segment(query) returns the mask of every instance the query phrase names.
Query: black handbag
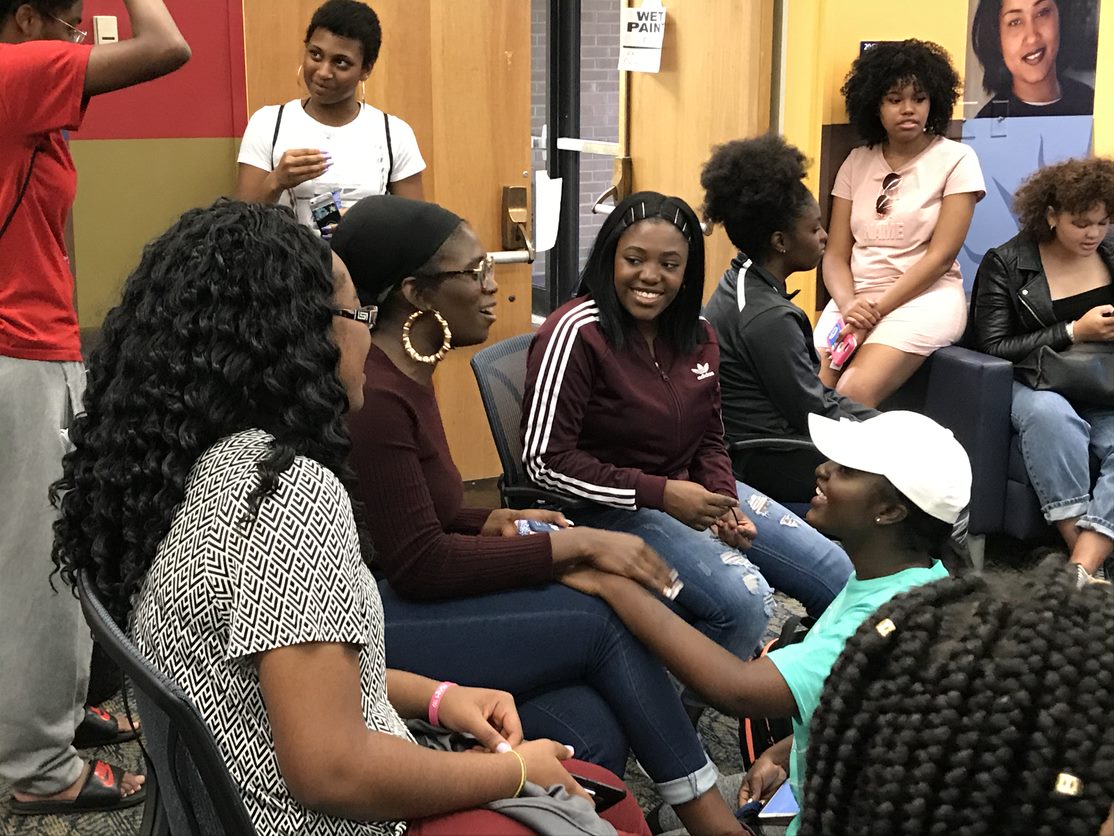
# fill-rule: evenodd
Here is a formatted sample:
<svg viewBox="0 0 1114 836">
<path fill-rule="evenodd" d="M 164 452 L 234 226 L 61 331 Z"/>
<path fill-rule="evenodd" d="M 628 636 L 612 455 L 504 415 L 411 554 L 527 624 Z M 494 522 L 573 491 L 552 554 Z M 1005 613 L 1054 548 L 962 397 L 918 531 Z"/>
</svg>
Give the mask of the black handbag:
<svg viewBox="0 0 1114 836">
<path fill-rule="evenodd" d="M 1017 381 L 1036 390 L 1048 390 L 1056 392 L 1074 404 L 1105 407 L 1114 407 L 1114 343 L 1078 343 L 1059 353 L 1048 346 L 1040 346 L 1022 361 L 1014 365 L 1014 374 Z"/>
</svg>

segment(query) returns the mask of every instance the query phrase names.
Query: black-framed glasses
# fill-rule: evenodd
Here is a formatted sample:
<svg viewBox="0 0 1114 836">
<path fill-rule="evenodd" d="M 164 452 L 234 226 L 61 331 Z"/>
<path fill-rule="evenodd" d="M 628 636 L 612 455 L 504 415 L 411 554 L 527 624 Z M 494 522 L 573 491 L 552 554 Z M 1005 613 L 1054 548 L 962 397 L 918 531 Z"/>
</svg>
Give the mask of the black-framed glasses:
<svg viewBox="0 0 1114 836">
<path fill-rule="evenodd" d="M 895 172 L 891 172 L 883 178 L 881 189 L 876 202 L 876 213 L 880 216 L 887 216 L 892 210 L 894 201 L 896 200 L 901 181 L 901 175 Z"/>
<path fill-rule="evenodd" d="M 440 276 L 467 275 L 472 277 L 477 285 L 483 286 L 490 283 L 494 276 L 495 263 L 493 257 L 488 253 L 477 267 L 460 270 L 439 271 L 422 275 L 431 277 Z"/>
<path fill-rule="evenodd" d="M 353 309 L 347 308 L 340 308 L 332 310 L 333 315 L 354 320 L 365 324 L 369 330 L 373 330 L 377 321 L 378 309 L 374 304 Z"/>
<path fill-rule="evenodd" d="M 76 44 L 81 44 L 88 38 L 88 32 L 77 28 L 59 17 L 51 15 L 53 19 L 62 24 L 69 30 L 70 41 Z"/>
</svg>

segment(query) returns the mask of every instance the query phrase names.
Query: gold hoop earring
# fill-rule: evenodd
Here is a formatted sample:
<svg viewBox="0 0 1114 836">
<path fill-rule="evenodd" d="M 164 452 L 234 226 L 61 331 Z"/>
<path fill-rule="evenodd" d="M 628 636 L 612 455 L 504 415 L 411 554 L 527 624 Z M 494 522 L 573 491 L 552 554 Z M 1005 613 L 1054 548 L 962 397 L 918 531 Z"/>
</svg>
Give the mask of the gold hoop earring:
<svg viewBox="0 0 1114 836">
<path fill-rule="evenodd" d="M 302 89 L 304 84 L 303 77 L 303 68 L 301 64 L 299 64 L 296 69 L 296 85 L 298 89 Z"/>
<path fill-rule="evenodd" d="M 362 80 L 360 83 L 360 100 L 362 104 L 366 104 L 366 91 L 365 84 Z"/>
<path fill-rule="evenodd" d="M 408 356 L 417 362 L 433 365 L 442 360 L 451 348 L 452 333 L 447 322 L 439 312 L 432 310 L 415 310 L 405 321 L 402 331 L 402 344 Z M 429 355 L 421 355 L 414 349 L 410 337 L 410 333 L 413 323 L 425 314 L 431 314 L 441 326 L 443 333 L 443 342 L 440 348 L 436 353 Z"/>
</svg>

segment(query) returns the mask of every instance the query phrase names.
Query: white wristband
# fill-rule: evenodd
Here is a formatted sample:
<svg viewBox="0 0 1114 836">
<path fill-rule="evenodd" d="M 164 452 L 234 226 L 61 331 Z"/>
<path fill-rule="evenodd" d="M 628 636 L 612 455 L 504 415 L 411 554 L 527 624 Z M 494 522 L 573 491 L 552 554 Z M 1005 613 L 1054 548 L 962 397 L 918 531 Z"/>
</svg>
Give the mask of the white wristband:
<svg viewBox="0 0 1114 836">
<path fill-rule="evenodd" d="M 1074 344 L 1075 343 L 1074 330 L 1074 321 L 1066 322 L 1066 331 L 1070 341 Z"/>
</svg>

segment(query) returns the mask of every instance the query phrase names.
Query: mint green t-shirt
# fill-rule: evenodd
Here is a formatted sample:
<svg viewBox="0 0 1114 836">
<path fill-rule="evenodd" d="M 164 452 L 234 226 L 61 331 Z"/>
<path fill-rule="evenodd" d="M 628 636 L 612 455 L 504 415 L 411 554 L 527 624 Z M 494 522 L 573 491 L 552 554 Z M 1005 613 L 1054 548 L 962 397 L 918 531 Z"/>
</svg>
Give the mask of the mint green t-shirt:
<svg viewBox="0 0 1114 836">
<path fill-rule="evenodd" d="M 796 702 L 798 713 L 793 722 L 793 740 L 789 778 L 794 796 L 801 804 L 805 779 L 805 767 L 809 727 L 814 712 L 818 706 L 826 678 L 848 639 L 871 614 L 897 594 L 914 587 L 947 577 L 947 572 L 942 563 L 937 559 L 930 568 L 910 568 L 888 576 L 862 581 L 853 573 L 844 588 L 836 597 L 801 642 L 771 652 L 768 657 L 784 678 Z M 799 826 L 798 819 L 793 819 L 786 836 L 795 836 Z"/>
</svg>

